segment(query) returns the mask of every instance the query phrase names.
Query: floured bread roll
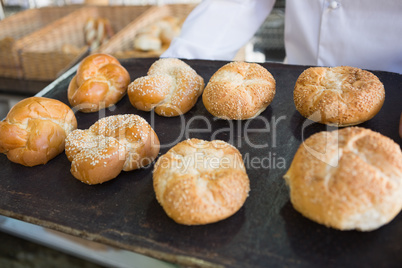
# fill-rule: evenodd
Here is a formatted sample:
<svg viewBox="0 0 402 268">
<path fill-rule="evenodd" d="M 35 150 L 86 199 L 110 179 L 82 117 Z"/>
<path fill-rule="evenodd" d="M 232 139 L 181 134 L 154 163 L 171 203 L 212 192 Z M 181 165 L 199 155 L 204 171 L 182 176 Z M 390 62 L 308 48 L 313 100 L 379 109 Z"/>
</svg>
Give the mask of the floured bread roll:
<svg viewBox="0 0 402 268">
<path fill-rule="evenodd" d="M 126 115 L 118 115 L 106 117 L 99 120 L 88 129 L 84 130 L 78 129 L 70 133 L 67 137 L 65 151 L 66 155 L 71 162 L 71 172 L 75 178 L 87 184 L 99 184 L 110 180 L 118 176 L 122 170 L 129 171 L 143 167 L 151 163 L 158 156 L 160 145 L 159 140 L 156 134 L 150 125 L 141 117 L 136 115 L 128 114 Z"/>
<path fill-rule="evenodd" d="M 248 195 L 249 189 L 249 179 L 240 153 L 234 146 L 222 141 L 206 141 L 195 139 L 190 139 L 179 143 L 158 159 L 154 167 L 153 180 L 156 197 L 169 217 L 178 223 L 188 225 L 195 225 L 206 224 L 222 220 L 236 213 L 243 205 Z"/>
<path fill-rule="evenodd" d="M 363 231 L 368 231 L 376 229 L 389 222 L 399 213 L 402 207 L 402 153 L 399 145 L 387 137 L 368 129 L 353 127 L 349 127 L 337 131 L 316 133 L 303 142 L 296 153 L 289 169 L 284 177 L 290 189 L 290 198 L 294 208 L 306 217 L 321 224 L 341 230 L 348 230 L 355 229 Z"/>
<path fill-rule="evenodd" d="M 300 113 L 303 116 L 317 122 L 330 125 L 345 126 L 357 125 L 374 117 L 380 110 L 383 104 L 385 96 L 385 92 L 384 87 L 380 80 L 372 73 L 358 68 L 345 66 L 331 68 L 323 67 L 312 67 L 305 70 L 299 77 L 296 82 L 294 90 L 294 101 L 296 108 Z"/>
<path fill-rule="evenodd" d="M 225 65 L 215 72 L 206 86 L 202 97 L 205 108 L 213 115 L 220 118 L 232 120 L 243 120 L 252 118 L 258 116 L 261 112 L 265 110 L 272 101 L 275 95 L 276 89 L 276 84 L 275 80 L 269 71 L 259 64 L 243 62 L 232 62 Z"/>
</svg>

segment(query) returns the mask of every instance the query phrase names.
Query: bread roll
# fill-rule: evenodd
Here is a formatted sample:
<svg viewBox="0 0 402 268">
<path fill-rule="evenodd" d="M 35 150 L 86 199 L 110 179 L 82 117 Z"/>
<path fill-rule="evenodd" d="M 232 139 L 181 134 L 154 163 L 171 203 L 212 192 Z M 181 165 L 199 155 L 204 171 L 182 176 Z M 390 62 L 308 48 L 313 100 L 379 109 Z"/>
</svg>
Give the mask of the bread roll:
<svg viewBox="0 0 402 268">
<path fill-rule="evenodd" d="M 134 48 L 140 50 L 144 51 L 155 50 L 160 50 L 162 47 L 162 41 L 157 37 L 151 34 L 143 34 L 135 38 L 134 43 Z"/>
<path fill-rule="evenodd" d="M 296 82 L 294 90 L 294 101 L 296 108 L 300 113 L 303 116 L 317 122 L 330 125 L 345 126 L 357 125 L 374 117 L 380 110 L 383 104 L 385 96 L 384 86 L 378 78 L 372 73 L 358 68 L 345 66 L 331 68 L 321 67 L 314 67 L 306 69 L 299 77 Z"/>
<path fill-rule="evenodd" d="M 64 150 L 66 136 L 72 131 L 77 128 L 77 121 L 73 112 L 70 107 L 58 100 L 41 97 L 31 97 L 18 102 L 9 112 L 6 118 L 0 124 L 0 153 L 5 153 L 10 161 L 26 166 L 33 166 L 45 164 L 59 154 Z"/>
<path fill-rule="evenodd" d="M 134 40 L 133 45 L 134 49 L 144 51 L 152 51 L 156 50 L 160 51 L 163 46 L 169 46 L 171 42 L 174 38 L 180 34 L 181 26 L 181 21 L 179 18 L 172 16 L 168 16 L 156 21 L 145 27 L 139 30 Z"/>
<path fill-rule="evenodd" d="M 195 225 L 206 224 L 222 220 L 236 213 L 243 205 L 248 195 L 249 189 L 249 181 L 241 155 L 236 148 L 225 142 L 216 140 L 211 142 L 195 139 L 190 139 L 179 143 L 158 159 L 155 165 L 153 175 L 153 184 L 157 199 L 169 217 L 178 223 L 188 225 Z"/>
<path fill-rule="evenodd" d="M 86 22 L 84 26 L 84 30 L 85 40 L 86 43 L 90 48 L 93 51 L 99 47 L 101 45 L 107 42 L 114 34 L 114 32 L 109 20 L 106 18 L 99 18 L 89 17 Z"/>
<path fill-rule="evenodd" d="M 131 104 L 136 108 L 140 110 L 147 111 L 154 109 L 157 114 L 168 117 L 177 116 L 188 112 L 196 103 L 204 88 L 204 79 L 194 71 L 191 67 L 181 60 L 172 58 L 165 58 L 158 60 L 152 64 L 146 76 L 135 79 L 128 87 L 128 94 Z"/>
<path fill-rule="evenodd" d="M 271 73 L 259 64 L 243 62 L 232 62 L 225 65 L 215 72 L 209 81 L 206 87 L 202 97 L 205 108 L 213 115 L 222 119 L 239 120 L 249 119 L 258 116 L 261 112 L 265 110 L 272 101 L 275 95 L 276 87 L 276 83 Z"/>
<path fill-rule="evenodd" d="M 66 143 L 65 152 L 68 159 L 72 162 L 71 169 L 72 175 L 79 180 L 87 184 L 99 184 L 110 180 L 118 176 L 122 170 L 129 171 L 143 167 L 151 163 L 158 156 L 160 145 L 159 140 L 156 134 L 150 125 L 142 117 L 135 115 L 127 114 L 106 117 L 99 120 L 88 129 L 84 130 L 77 129 L 69 134 L 66 139 Z"/>
<path fill-rule="evenodd" d="M 68 99 L 71 105 L 76 109 L 83 112 L 95 112 L 100 110 L 100 109 L 109 107 L 117 103 L 127 92 L 127 87 L 130 82 L 130 76 L 126 69 L 121 65 L 117 59 L 110 55 L 104 54 L 93 54 L 83 59 L 77 70 L 77 73 L 70 82 L 68 89 Z"/>
<path fill-rule="evenodd" d="M 376 229 L 389 222 L 399 213 L 402 207 L 402 153 L 400 147 L 389 138 L 368 129 L 353 127 L 349 127 L 337 131 L 316 133 L 303 142 L 297 151 L 289 169 L 284 177 L 290 189 L 290 198 L 294 208 L 306 217 L 321 224 L 341 230 L 347 230 L 356 229 L 362 231 L 368 231 Z"/>
<path fill-rule="evenodd" d="M 159 36 L 163 44 L 170 44 L 174 38 L 180 34 L 181 28 L 181 21 L 178 17 L 170 16 L 166 16 L 161 20 L 157 22 L 157 25 L 161 28 Z"/>
</svg>

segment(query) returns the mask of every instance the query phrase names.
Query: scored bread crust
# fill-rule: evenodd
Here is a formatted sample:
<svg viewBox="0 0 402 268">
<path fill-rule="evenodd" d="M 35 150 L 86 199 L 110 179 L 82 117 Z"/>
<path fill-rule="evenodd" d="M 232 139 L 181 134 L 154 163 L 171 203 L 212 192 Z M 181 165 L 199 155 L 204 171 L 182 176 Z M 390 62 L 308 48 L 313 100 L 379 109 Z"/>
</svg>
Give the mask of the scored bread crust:
<svg viewBox="0 0 402 268">
<path fill-rule="evenodd" d="M 77 72 L 70 82 L 68 89 L 68 98 L 70 105 L 79 111 L 88 113 L 98 111 L 101 109 L 109 107 L 115 104 L 126 94 L 128 85 L 130 82 L 130 76 L 128 72 L 120 63 L 116 58 L 110 55 L 98 53 L 99 54 L 93 54 L 82 60 L 77 70 Z"/>
<path fill-rule="evenodd" d="M 284 177 L 290 189 L 290 199 L 295 209 L 308 218 L 321 224 L 341 230 L 348 230 L 355 229 L 363 231 L 368 231 L 376 229 L 392 220 L 400 211 L 402 207 L 402 153 L 400 147 L 391 139 L 371 130 L 357 127 L 349 127 L 337 131 L 316 133 L 303 142 L 296 153 L 289 169 Z"/>
<path fill-rule="evenodd" d="M 240 120 L 249 119 L 257 116 L 267 108 L 274 98 L 276 90 L 276 83 L 274 78 L 270 72 L 262 66 L 256 63 L 238 62 L 237 61 L 226 64 L 216 71 L 211 78 L 206 86 L 202 97 L 205 108 L 213 115 L 223 119 Z"/>
<path fill-rule="evenodd" d="M 329 67 L 312 67 L 305 70 L 299 77 L 296 82 L 294 90 L 294 102 L 297 109 L 301 115 L 314 121 L 329 125 L 346 126 L 356 125 L 366 121 L 374 117 L 380 110 L 384 102 L 385 96 L 385 92 L 384 87 L 380 80 L 371 72 L 354 67 L 347 66 Z"/>
<path fill-rule="evenodd" d="M 0 153 L 5 153 L 10 161 L 26 166 L 33 166 L 45 164 L 63 151 L 66 137 L 70 132 L 77 128 L 77 120 L 71 108 L 62 102 L 57 100 L 43 97 L 31 97 L 22 100 L 15 105 L 9 112 L 7 116 L 0 124 Z"/>
<path fill-rule="evenodd" d="M 240 152 L 233 146 L 225 142 L 216 140 L 210 142 L 197 139 L 189 139 L 179 143 L 158 159 L 155 165 L 153 175 L 153 183 L 156 197 L 168 216 L 178 223 L 188 225 L 200 225 L 220 221 L 232 215 L 240 209 L 248 196 L 249 188 L 249 179 Z"/>
<path fill-rule="evenodd" d="M 202 93 L 204 89 L 204 81 L 202 77 L 186 63 L 178 59 L 172 58 L 165 58 L 157 60 L 153 63 L 148 71 L 147 75 L 136 79 L 128 86 L 128 93 L 129 99 L 132 105 L 139 110 L 148 111 L 154 110 L 159 115 L 167 117 L 177 116 L 188 112 L 197 102 L 198 98 Z"/>
<path fill-rule="evenodd" d="M 151 163 L 157 157 L 160 147 L 160 143 L 156 134 L 150 125 L 141 117 L 137 115 L 128 114 L 124 115 L 116 115 L 103 118 L 99 120 L 88 129 L 84 130 L 78 129 L 70 133 L 66 139 L 65 153 L 70 162 L 72 162 L 71 171 L 74 177 L 87 184 L 99 184 L 115 178 L 122 170 L 129 171 L 143 167 Z"/>
</svg>

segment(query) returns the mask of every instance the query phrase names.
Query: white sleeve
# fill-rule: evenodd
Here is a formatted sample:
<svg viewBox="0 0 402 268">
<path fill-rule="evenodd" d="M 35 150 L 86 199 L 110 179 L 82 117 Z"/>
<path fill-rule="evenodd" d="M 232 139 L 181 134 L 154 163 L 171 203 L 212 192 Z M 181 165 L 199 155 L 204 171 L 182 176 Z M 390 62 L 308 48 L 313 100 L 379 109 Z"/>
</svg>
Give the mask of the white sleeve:
<svg viewBox="0 0 402 268">
<path fill-rule="evenodd" d="M 163 57 L 170 57 L 190 59 L 227 60 L 232 60 L 238 50 L 250 40 L 272 10 L 275 0 L 204 0 L 190 13 L 183 25 L 180 36 L 174 39 L 167 51 L 160 56 Z"/>
</svg>

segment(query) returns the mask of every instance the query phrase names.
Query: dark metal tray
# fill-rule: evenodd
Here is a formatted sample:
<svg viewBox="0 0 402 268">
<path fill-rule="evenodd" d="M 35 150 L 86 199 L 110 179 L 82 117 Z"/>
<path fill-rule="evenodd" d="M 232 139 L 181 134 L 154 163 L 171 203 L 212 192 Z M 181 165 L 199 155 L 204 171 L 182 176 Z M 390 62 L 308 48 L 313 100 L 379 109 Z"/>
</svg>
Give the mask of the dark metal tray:
<svg viewBox="0 0 402 268">
<path fill-rule="evenodd" d="M 256 119 L 244 121 L 233 121 L 217 120 L 207 112 L 200 98 L 194 108 L 183 117 L 165 118 L 152 113 L 139 111 L 132 107 L 126 95 L 115 107 L 90 114 L 76 113 L 79 128 L 87 128 L 101 117 L 116 114 L 132 113 L 139 114 L 152 124 L 161 141 L 163 154 L 176 143 L 189 137 L 207 139 L 222 139 L 235 145 L 243 155 L 251 183 L 250 194 L 243 207 L 232 217 L 217 223 L 201 226 L 185 226 L 177 224 L 168 217 L 156 200 L 152 184 L 152 166 L 135 171 L 121 173 L 116 179 L 101 185 L 89 186 L 78 181 L 70 173 L 70 164 L 63 152 L 45 165 L 29 168 L 9 162 L 4 154 L 0 156 L 0 214 L 107 244 L 183 265 L 245 267 L 299 266 L 398 266 L 402 265 L 402 215 L 398 215 L 391 223 L 373 232 L 339 231 L 311 222 L 293 209 L 283 177 L 301 141 L 317 131 L 328 130 L 327 126 L 310 122 L 299 115 L 293 104 L 293 88 L 298 75 L 308 67 L 265 63 L 265 67 L 273 74 L 277 83 L 277 93 L 271 105 Z M 384 84 L 386 91 L 385 103 L 379 114 L 371 120 L 360 125 L 382 133 L 402 145 L 398 134 L 398 124 L 402 106 L 401 90 L 402 86 L 402 76 L 394 73 L 373 71 Z M 145 74 L 150 66 L 156 59 L 133 59 L 121 62 L 129 71 L 132 80 Z M 188 62 L 207 82 L 213 73 L 227 62 L 215 61 L 193 61 Z M 58 99 L 68 104 L 66 93 L 72 74 L 52 84 L 44 96 Z"/>
</svg>

